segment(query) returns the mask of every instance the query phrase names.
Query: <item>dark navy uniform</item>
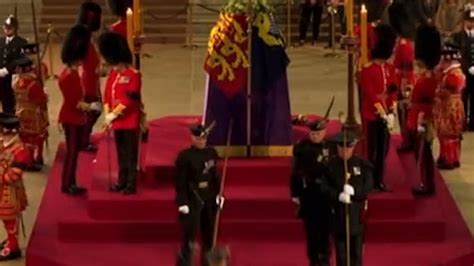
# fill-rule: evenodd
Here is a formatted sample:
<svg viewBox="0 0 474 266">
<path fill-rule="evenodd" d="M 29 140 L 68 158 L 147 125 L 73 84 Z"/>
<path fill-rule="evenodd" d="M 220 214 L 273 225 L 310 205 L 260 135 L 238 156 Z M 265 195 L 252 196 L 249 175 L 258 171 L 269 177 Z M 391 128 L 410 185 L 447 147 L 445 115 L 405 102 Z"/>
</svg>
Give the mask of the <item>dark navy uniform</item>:
<svg viewBox="0 0 474 266">
<path fill-rule="evenodd" d="M 307 244 L 307 254 L 310 261 L 310 266 L 323 265 L 329 265 L 329 246 L 330 224 L 331 208 L 328 200 L 321 190 L 321 181 L 326 170 L 329 157 L 329 146 L 324 142 L 316 143 L 308 139 L 304 139 L 295 145 L 293 149 L 293 164 L 290 182 L 291 197 L 295 203 L 299 204 L 298 213 L 298 217 L 302 219 L 305 227 Z M 318 121 L 310 124 L 310 131 L 323 130 L 325 127 L 325 121 Z"/>
<path fill-rule="evenodd" d="M 0 73 L 0 96 L 2 103 L 3 112 L 11 114 L 15 114 L 15 99 L 12 87 L 12 76 L 16 67 L 14 62 L 21 57 L 22 53 L 22 48 L 27 44 L 27 40 L 23 38 L 16 35 L 16 28 L 17 30 L 18 24 L 17 19 L 10 15 L 5 22 L 4 27 L 13 29 L 15 30 L 15 34 L 9 36 L 5 36 L 0 38 Z"/>
<path fill-rule="evenodd" d="M 349 206 L 350 232 L 350 266 L 362 266 L 362 258 L 363 238 L 367 198 L 368 194 L 373 187 L 373 165 L 369 162 L 357 156 L 351 156 L 347 161 L 347 171 L 350 176 L 347 184 L 353 188 L 352 195 L 347 196 L 350 200 Z M 337 266 L 346 266 L 346 204 L 341 201 L 341 195 L 346 193 L 345 183 L 346 181 L 346 176 L 344 159 L 337 155 L 328 162 L 328 171 L 325 175 L 321 186 L 324 193 L 328 196 L 332 203 L 334 211 L 334 235 L 336 243 L 336 248 Z M 342 133 L 335 137 L 335 141 L 341 147 L 344 143 Z M 355 145 L 355 139 L 349 135 L 345 142 L 347 146 L 351 146 Z"/>
<path fill-rule="evenodd" d="M 220 182 L 216 167 L 218 156 L 217 152 L 214 148 L 206 147 L 202 149 L 192 146 L 181 151 L 177 157 L 175 164 L 177 173 L 176 176 L 176 200 L 180 213 L 180 220 L 182 228 L 182 244 L 177 263 L 178 266 L 185 266 L 192 265 L 192 249 L 199 229 L 201 230 L 202 248 L 203 254 L 208 253 L 212 247 L 215 219 L 218 208 L 217 198 L 220 190 Z M 193 136 L 204 136 L 206 130 L 202 125 L 191 128 Z M 203 265 L 208 265 L 204 255 L 203 257 Z M 183 211 L 184 207 L 188 211 Z"/>
</svg>

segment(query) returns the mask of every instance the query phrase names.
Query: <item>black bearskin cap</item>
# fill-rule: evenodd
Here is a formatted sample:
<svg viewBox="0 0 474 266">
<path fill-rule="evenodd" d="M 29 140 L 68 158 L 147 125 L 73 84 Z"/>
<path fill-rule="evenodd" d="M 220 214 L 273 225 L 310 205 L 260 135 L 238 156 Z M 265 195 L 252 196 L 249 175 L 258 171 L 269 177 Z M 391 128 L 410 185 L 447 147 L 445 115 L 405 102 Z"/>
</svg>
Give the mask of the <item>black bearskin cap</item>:
<svg viewBox="0 0 474 266">
<path fill-rule="evenodd" d="M 83 24 L 87 26 L 91 32 L 95 32 L 101 28 L 102 13 L 102 9 L 100 5 L 94 2 L 90 1 L 85 1 L 81 6 L 78 18 L 77 24 Z"/>
<path fill-rule="evenodd" d="M 394 47 L 396 42 L 396 37 L 395 33 L 392 28 L 388 25 L 384 24 L 378 24 L 374 30 L 375 44 L 371 52 L 371 57 L 374 59 L 382 59 L 387 60 L 392 56 Z"/>
<path fill-rule="evenodd" d="M 396 33 L 402 37 L 407 38 L 413 39 L 415 35 L 416 30 L 415 21 L 414 17 L 408 9 L 410 7 L 406 3 L 398 1 L 394 2 L 389 6 L 388 11 L 390 24 Z"/>
<path fill-rule="evenodd" d="M 88 28 L 84 25 L 79 24 L 73 27 L 68 33 L 63 43 L 61 54 L 61 59 L 64 64 L 69 65 L 82 60 L 87 56 L 88 50 L 90 43 L 91 33 Z"/>
<path fill-rule="evenodd" d="M 107 3 L 110 10 L 113 15 L 124 18 L 125 16 L 126 18 L 126 12 L 128 8 L 132 8 L 133 6 L 133 0 L 107 0 Z"/>
<path fill-rule="evenodd" d="M 435 26 L 429 25 L 420 25 L 417 30 L 415 41 L 415 59 L 420 61 L 430 70 L 434 69 L 439 62 L 441 57 L 441 37 L 440 33 Z"/>
<path fill-rule="evenodd" d="M 105 32 L 99 36 L 98 42 L 99 50 L 102 56 L 108 64 L 113 65 L 117 65 L 121 63 L 125 64 L 129 64 L 133 63 L 132 54 L 130 50 L 126 39 L 120 33 L 114 32 Z"/>
</svg>

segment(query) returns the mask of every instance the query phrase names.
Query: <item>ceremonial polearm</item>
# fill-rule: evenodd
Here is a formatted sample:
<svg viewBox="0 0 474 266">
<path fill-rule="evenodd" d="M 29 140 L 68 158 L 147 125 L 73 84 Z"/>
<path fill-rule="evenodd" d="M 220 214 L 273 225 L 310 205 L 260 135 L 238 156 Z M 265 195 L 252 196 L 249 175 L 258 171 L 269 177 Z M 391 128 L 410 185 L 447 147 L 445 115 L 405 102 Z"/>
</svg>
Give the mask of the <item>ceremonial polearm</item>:
<svg viewBox="0 0 474 266">
<path fill-rule="evenodd" d="M 346 266 L 350 266 L 351 257 L 350 256 L 350 206 L 346 202 L 345 207 L 345 222 L 346 244 Z M 345 183 L 343 184 L 347 185 L 349 184 L 350 174 L 348 170 L 348 164 L 346 156 L 344 155 L 343 161 L 344 163 Z M 343 133 L 343 148 L 346 149 L 347 147 L 347 128 L 348 127 L 344 126 L 342 127 Z M 341 112 L 339 115 L 339 120 L 342 122 L 343 113 Z M 347 120 L 343 123 L 347 124 Z"/>
<path fill-rule="evenodd" d="M 347 23 L 347 45 L 346 45 L 348 53 L 348 70 L 347 91 L 348 89 L 347 117 L 344 126 L 348 130 L 352 132 L 359 132 L 359 125 L 356 120 L 355 115 L 354 100 L 355 66 L 355 60 L 354 55 L 357 51 L 357 41 L 354 35 L 354 5 L 353 0 L 346 0 L 345 4 Z"/>
<path fill-rule="evenodd" d="M 42 70 L 42 63 L 41 59 L 39 42 L 38 31 L 36 16 L 36 10 L 34 0 L 31 0 L 31 6 L 33 22 L 34 36 L 35 42 L 38 46 L 38 50 L 36 53 L 36 60 L 37 58 L 36 69 L 37 79 L 39 83 L 42 88 L 44 87 L 43 75 Z M 49 155 L 49 139 L 47 136 L 45 139 L 46 150 L 48 158 L 48 160 L 50 160 Z M 48 116 L 48 121 L 49 119 L 49 115 L 48 104 L 46 103 L 43 107 L 45 111 Z"/>
<path fill-rule="evenodd" d="M 248 59 L 247 82 L 247 144 L 247 157 L 251 157 L 251 145 L 252 147 L 251 138 L 251 125 L 252 119 L 251 121 L 252 103 L 252 38 L 253 33 L 252 30 L 253 21 L 254 17 L 253 0 L 248 0 L 247 18 L 248 22 L 247 36 L 248 38 Z"/>
</svg>

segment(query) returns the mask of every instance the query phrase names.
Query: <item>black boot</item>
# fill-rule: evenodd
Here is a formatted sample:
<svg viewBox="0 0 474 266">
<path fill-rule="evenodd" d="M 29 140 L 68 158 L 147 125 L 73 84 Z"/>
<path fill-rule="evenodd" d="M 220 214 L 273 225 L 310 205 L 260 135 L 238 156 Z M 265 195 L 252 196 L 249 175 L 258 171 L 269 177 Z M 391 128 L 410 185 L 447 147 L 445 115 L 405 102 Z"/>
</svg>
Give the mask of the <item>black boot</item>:
<svg viewBox="0 0 474 266">
<path fill-rule="evenodd" d="M 2 252 L 0 254 L 0 261 L 8 261 L 17 259 L 21 257 L 22 256 L 21 252 L 22 251 L 18 249 L 18 250 L 9 251 L 8 254 L 4 255 L 2 255 L 5 251 L 2 247 Z"/>
<path fill-rule="evenodd" d="M 416 197 L 420 197 L 431 196 L 435 194 L 435 192 L 434 188 L 428 188 L 427 186 L 421 185 L 419 187 L 415 188 L 412 189 L 412 194 Z"/>
<path fill-rule="evenodd" d="M 62 189 L 62 192 L 66 194 L 73 195 L 81 195 L 86 193 L 87 191 L 88 190 L 84 188 L 76 185 L 72 185 L 70 186 Z"/>
<path fill-rule="evenodd" d="M 126 186 L 126 185 L 119 182 L 116 183 L 110 186 L 109 191 L 114 192 L 120 192 L 124 190 Z"/>
</svg>

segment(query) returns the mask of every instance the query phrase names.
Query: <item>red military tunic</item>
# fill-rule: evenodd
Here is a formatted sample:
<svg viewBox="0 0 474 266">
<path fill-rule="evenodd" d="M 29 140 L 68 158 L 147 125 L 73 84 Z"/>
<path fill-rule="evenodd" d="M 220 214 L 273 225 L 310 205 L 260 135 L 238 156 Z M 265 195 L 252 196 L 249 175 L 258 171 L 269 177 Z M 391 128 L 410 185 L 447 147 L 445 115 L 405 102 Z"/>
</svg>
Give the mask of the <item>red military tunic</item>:
<svg viewBox="0 0 474 266">
<path fill-rule="evenodd" d="M 438 87 L 438 80 L 431 71 L 426 71 L 420 74 L 414 86 L 411 99 L 411 107 L 409 110 L 408 115 L 407 128 L 410 130 L 417 130 L 419 114 L 423 112 L 423 119 L 425 122 L 432 123 L 433 121 L 433 106 L 435 101 L 436 91 Z"/>
<path fill-rule="evenodd" d="M 59 87 L 63 96 L 63 103 L 60 110 L 58 120 L 59 123 L 71 124 L 76 125 L 82 125 L 86 123 L 86 113 L 79 108 L 79 102 L 84 101 L 84 95 L 83 90 L 81 86 L 81 80 L 78 71 L 69 67 L 65 67 L 61 73 L 58 80 Z"/>
<path fill-rule="evenodd" d="M 94 102 L 99 100 L 101 92 L 100 91 L 100 79 L 99 70 L 100 62 L 98 54 L 95 45 L 91 42 L 89 46 L 88 53 L 86 57 L 82 63 L 81 83 L 84 90 L 84 96 L 86 102 Z"/>
<path fill-rule="evenodd" d="M 127 23 L 125 18 L 120 18 L 120 19 L 111 25 L 111 31 L 117 32 L 121 34 L 123 37 L 127 38 Z"/>
<path fill-rule="evenodd" d="M 465 116 L 462 98 L 462 91 L 465 86 L 465 77 L 462 71 L 460 64 L 454 64 L 443 70 L 443 74 L 439 88 L 437 92 L 434 110 L 434 117 L 438 135 L 439 138 L 456 138 L 461 136 L 465 120 Z"/>
<path fill-rule="evenodd" d="M 386 114 L 393 112 L 395 107 L 397 90 L 396 83 L 395 69 L 392 64 L 387 63 L 381 64 L 372 62 L 363 68 L 360 75 L 361 99 L 361 116 L 363 121 L 371 121 L 377 119 L 381 115 L 377 109 L 375 104 L 379 104 L 383 107 Z"/>
<path fill-rule="evenodd" d="M 395 47 L 394 52 L 394 61 L 393 63 L 396 70 L 398 85 L 400 89 L 404 89 L 403 86 L 407 87 L 412 87 L 414 83 L 415 79 L 414 70 L 414 66 L 413 66 L 415 58 L 414 53 L 414 42 L 408 39 L 404 38 L 399 38 Z M 406 84 L 402 84 L 403 81 Z"/>
<path fill-rule="evenodd" d="M 0 185 L 0 219 L 5 220 L 13 220 L 19 217 L 20 213 L 25 210 L 28 204 L 22 177 L 23 172 L 22 168 L 30 163 L 30 155 L 18 136 L 16 136 L 8 143 L 4 143 L 0 155 L 0 176 L 1 180 Z"/>
<path fill-rule="evenodd" d="M 20 120 L 20 135 L 23 142 L 32 145 L 41 145 L 45 138 L 47 138 L 48 132 L 49 120 L 47 108 L 48 97 L 43 87 L 38 80 L 36 75 L 32 72 L 28 73 L 15 75 L 12 84 L 17 104 L 17 110 L 16 114 Z"/>
<path fill-rule="evenodd" d="M 129 67 L 123 70 L 111 70 L 107 78 L 104 96 L 104 104 L 106 112 L 115 112 L 120 116 L 112 122 L 112 129 L 137 129 L 140 127 L 141 119 L 141 75 L 137 70 L 131 67 Z"/>
</svg>

